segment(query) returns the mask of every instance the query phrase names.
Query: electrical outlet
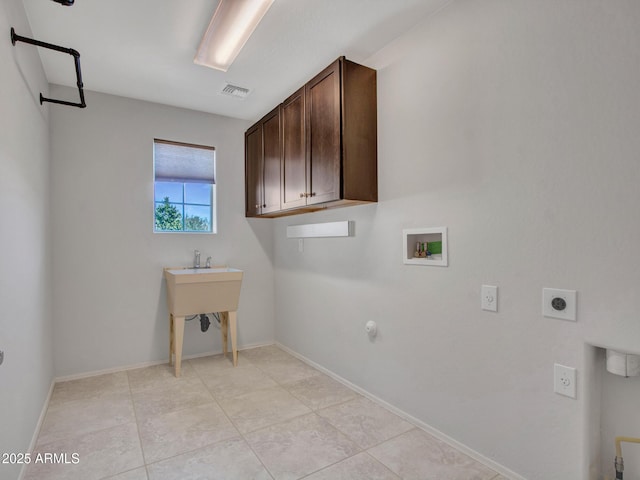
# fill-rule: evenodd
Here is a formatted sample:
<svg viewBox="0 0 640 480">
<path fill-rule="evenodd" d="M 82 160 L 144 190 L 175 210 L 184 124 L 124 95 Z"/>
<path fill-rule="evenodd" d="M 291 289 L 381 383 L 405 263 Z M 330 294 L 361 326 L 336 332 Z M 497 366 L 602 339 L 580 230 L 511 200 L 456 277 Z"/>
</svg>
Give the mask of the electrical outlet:
<svg viewBox="0 0 640 480">
<path fill-rule="evenodd" d="M 542 314 L 546 317 L 555 318 L 573 321 L 576 321 L 576 290 L 566 290 L 547 288 L 543 288 L 542 303 Z"/>
<path fill-rule="evenodd" d="M 481 290 L 481 306 L 482 310 L 497 312 L 497 303 L 498 297 L 497 286 L 482 285 Z"/>
<path fill-rule="evenodd" d="M 576 369 L 558 364 L 554 364 L 554 392 L 574 399 L 576 398 Z"/>
</svg>

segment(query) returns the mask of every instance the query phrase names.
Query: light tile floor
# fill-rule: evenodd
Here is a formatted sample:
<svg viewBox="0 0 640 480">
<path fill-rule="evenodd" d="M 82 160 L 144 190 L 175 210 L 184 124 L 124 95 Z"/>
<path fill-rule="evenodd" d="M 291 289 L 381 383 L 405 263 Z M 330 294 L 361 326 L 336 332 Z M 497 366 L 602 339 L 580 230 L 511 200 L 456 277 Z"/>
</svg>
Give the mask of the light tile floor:
<svg viewBox="0 0 640 480">
<path fill-rule="evenodd" d="M 240 352 L 238 367 L 234 368 L 229 360 L 219 355 L 190 360 L 183 363 L 182 378 L 175 378 L 170 365 L 161 365 L 60 383 L 55 386 L 33 455 L 52 452 L 67 463 L 31 463 L 24 480 L 93 479 L 130 480 L 356 480 L 506 480 L 497 473 L 274 346 L 267 346 Z M 79 455 L 79 463 L 73 464 L 74 453 Z"/>
</svg>

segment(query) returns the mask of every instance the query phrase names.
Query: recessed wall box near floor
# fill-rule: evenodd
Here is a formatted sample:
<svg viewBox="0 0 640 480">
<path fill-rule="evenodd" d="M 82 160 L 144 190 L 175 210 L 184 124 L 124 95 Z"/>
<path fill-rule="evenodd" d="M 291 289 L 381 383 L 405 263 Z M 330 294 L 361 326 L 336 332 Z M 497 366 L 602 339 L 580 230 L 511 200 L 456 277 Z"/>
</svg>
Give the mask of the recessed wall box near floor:
<svg viewBox="0 0 640 480">
<path fill-rule="evenodd" d="M 410 265 L 439 266 L 448 266 L 447 227 L 432 227 L 428 228 L 415 228 L 403 230 L 403 263 Z"/>
</svg>

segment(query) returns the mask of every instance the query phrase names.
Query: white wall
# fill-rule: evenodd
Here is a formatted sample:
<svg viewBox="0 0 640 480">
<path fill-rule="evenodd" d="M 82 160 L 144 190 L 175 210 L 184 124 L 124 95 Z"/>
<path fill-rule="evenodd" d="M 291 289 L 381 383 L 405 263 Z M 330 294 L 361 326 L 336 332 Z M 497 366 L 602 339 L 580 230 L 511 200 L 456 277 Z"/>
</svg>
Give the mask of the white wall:
<svg viewBox="0 0 640 480">
<path fill-rule="evenodd" d="M 2 219 L 0 230 L 0 349 L 5 352 L 5 359 L 0 369 L 0 453 L 18 453 L 27 451 L 50 387 L 53 374 L 51 295 L 51 269 L 49 191 L 49 134 L 47 120 L 47 107 L 39 104 L 39 92 L 46 94 L 48 87 L 36 48 L 22 43 L 13 46 L 9 40 L 10 27 L 14 27 L 19 35 L 32 37 L 21 0 L 3 0 L 0 4 L 0 66 L 0 200 Z M 13 479 L 18 477 L 20 465 L 0 464 L 0 479 Z"/>
<path fill-rule="evenodd" d="M 51 110 L 54 279 L 54 306 L 56 375 L 61 376 L 168 359 L 168 324 L 166 302 L 166 286 L 162 278 L 162 267 L 192 265 L 194 249 L 201 251 L 203 261 L 211 254 L 216 264 L 224 263 L 245 270 L 238 315 L 239 346 L 243 346 L 274 341 L 274 301 L 272 256 L 272 225 L 267 221 L 248 222 L 244 217 L 244 132 L 249 122 L 87 91 L 87 109 L 59 108 Z M 153 188 L 152 147 L 154 138 L 214 146 L 216 150 L 217 176 L 218 234 L 153 234 Z M 206 334 L 200 333 L 200 323 L 196 320 L 186 325 L 183 355 L 189 355 L 221 350 L 220 332 L 212 326 Z M 77 91 L 53 85 L 51 94 L 61 98 L 77 98 Z"/>
<path fill-rule="evenodd" d="M 278 219 L 275 227 L 276 340 L 528 479 L 583 479 L 589 476 L 594 429 L 592 408 L 599 405 L 592 352 L 584 347 L 587 341 L 633 351 L 639 349 L 640 223 L 638 215 L 640 200 L 640 95 L 640 3 L 632 1 L 472 1 L 458 0 L 375 55 L 368 63 L 378 69 L 379 167 L 379 204 Z M 449 228 L 449 268 L 402 265 L 402 228 L 445 226 Z M 286 239 L 286 225 L 348 219 L 356 222 L 355 238 L 306 240 L 304 253 L 298 253 L 297 240 Z M 544 318 L 541 314 L 541 287 L 577 289 L 579 302 L 577 323 Z M 578 400 L 553 394 L 553 364 L 557 362 L 578 368 Z M 499 312 L 480 311 L 480 284 L 499 286 Z M 368 319 L 378 321 L 379 337 L 370 343 L 363 328 Z"/>
</svg>

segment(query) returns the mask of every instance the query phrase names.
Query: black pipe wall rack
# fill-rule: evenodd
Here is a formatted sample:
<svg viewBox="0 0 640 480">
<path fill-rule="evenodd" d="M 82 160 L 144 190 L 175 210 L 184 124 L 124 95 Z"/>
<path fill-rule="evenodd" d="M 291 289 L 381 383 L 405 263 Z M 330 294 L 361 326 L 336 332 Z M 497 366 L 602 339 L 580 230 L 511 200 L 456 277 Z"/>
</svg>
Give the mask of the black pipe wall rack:
<svg viewBox="0 0 640 480">
<path fill-rule="evenodd" d="M 44 97 L 40 92 L 40 104 L 47 102 L 81 108 L 85 108 L 86 106 L 83 88 L 80 59 L 80 53 L 73 49 L 61 47 L 57 45 L 52 44 L 25 37 L 16 34 L 13 26 L 11 29 L 11 42 L 15 47 L 15 43 L 18 41 L 60 52 L 68 54 L 74 57 L 75 68 L 76 74 L 78 91 L 79 91 L 80 102 L 71 102 L 63 100 L 54 99 Z"/>
</svg>

